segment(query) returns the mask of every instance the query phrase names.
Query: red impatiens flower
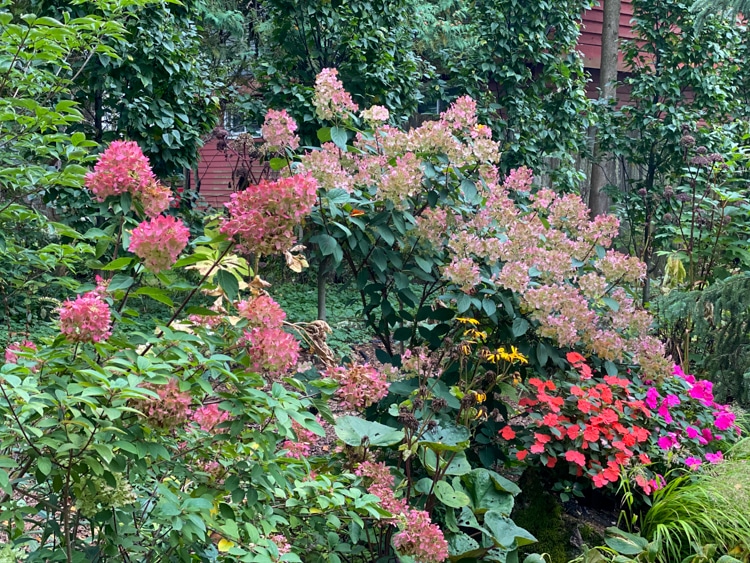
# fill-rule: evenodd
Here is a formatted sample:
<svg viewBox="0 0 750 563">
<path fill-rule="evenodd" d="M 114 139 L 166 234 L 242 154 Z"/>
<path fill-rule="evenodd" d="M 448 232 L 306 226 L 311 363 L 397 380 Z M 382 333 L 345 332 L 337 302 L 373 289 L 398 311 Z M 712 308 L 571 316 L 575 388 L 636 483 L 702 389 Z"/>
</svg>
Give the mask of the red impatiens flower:
<svg viewBox="0 0 750 563">
<path fill-rule="evenodd" d="M 569 462 L 575 463 L 581 467 L 585 467 L 586 460 L 585 456 L 581 453 L 573 450 L 570 450 L 565 453 L 565 459 Z"/>
<path fill-rule="evenodd" d="M 577 368 L 579 364 L 585 363 L 585 359 L 580 353 L 574 352 L 568 352 L 566 356 L 567 361 L 572 365 Z"/>
<path fill-rule="evenodd" d="M 516 435 L 515 431 L 510 427 L 512 426 L 505 426 L 499 433 L 505 440 L 509 440 L 513 439 L 517 436 Z"/>
</svg>

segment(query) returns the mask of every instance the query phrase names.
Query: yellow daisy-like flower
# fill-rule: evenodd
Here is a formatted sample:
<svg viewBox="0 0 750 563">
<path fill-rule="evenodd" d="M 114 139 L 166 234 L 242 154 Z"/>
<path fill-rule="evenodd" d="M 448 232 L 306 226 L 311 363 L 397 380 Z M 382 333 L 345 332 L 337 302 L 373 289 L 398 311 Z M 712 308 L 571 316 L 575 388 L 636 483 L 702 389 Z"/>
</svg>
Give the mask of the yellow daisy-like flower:
<svg viewBox="0 0 750 563">
<path fill-rule="evenodd" d="M 511 361 L 517 361 L 523 364 L 528 364 L 528 359 L 522 354 L 518 350 L 515 346 L 511 346 L 511 355 L 510 353 Z"/>
<path fill-rule="evenodd" d="M 485 393 L 479 393 L 475 391 L 474 390 L 475 399 L 478 404 L 481 404 L 486 401 L 487 397 Z"/>
<path fill-rule="evenodd" d="M 459 317 L 457 317 L 456 320 L 463 324 L 468 324 L 473 325 L 475 326 L 480 324 L 481 323 L 477 320 L 473 318 Z"/>
</svg>

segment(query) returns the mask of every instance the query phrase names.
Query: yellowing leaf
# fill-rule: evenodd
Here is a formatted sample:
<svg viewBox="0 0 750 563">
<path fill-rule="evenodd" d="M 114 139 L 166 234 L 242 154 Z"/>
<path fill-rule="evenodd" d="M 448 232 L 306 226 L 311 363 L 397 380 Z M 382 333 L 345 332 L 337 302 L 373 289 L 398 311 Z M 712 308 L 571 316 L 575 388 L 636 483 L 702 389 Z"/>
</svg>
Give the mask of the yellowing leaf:
<svg viewBox="0 0 750 563">
<path fill-rule="evenodd" d="M 218 551 L 221 552 L 226 552 L 230 550 L 235 544 L 231 541 L 224 538 L 223 538 L 219 541 L 218 546 Z"/>
</svg>

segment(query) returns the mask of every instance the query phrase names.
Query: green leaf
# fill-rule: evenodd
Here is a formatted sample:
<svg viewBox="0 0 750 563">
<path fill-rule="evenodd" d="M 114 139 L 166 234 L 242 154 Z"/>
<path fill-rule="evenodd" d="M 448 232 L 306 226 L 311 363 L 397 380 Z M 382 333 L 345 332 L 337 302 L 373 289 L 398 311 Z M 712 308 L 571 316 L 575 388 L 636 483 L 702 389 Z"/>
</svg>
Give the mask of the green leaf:
<svg viewBox="0 0 750 563">
<path fill-rule="evenodd" d="M 345 151 L 347 146 L 348 136 L 346 130 L 338 127 L 332 127 L 330 130 L 331 139 L 336 146 Z"/>
<path fill-rule="evenodd" d="M 284 158 L 275 157 L 269 160 L 269 165 L 272 170 L 277 171 L 281 170 L 287 167 L 288 163 L 288 160 Z"/>
<path fill-rule="evenodd" d="M 108 285 L 108 290 L 111 291 L 124 290 L 132 286 L 134 282 L 134 278 L 125 274 L 116 274 L 111 280 Z"/>
<path fill-rule="evenodd" d="M 526 530 L 518 526 L 508 517 L 498 512 L 491 510 L 484 515 L 484 527 L 490 531 L 494 541 L 501 547 L 508 549 L 530 545 L 537 541 L 535 537 Z"/>
<path fill-rule="evenodd" d="M 459 508 L 470 505 L 471 499 L 463 492 L 454 490 L 450 484 L 442 480 L 435 483 L 434 489 L 434 493 L 438 500 L 448 507 Z"/>
<path fill-rule="evenodd" d="M 377 447 L 384 447 L 394 445 L 400 442 L 404 439 L 404 434 L 403 430 L 393 428 L 373 421 L 369 421 L 355 416 L 345 416 L 337 418 L 334 429 L 337 435 L 345 444 L 352 446 L 359 446 L 366 444 Z"/>
<path fill-rule="evenodd" d="M 221 289 L 222 289 L 230 301 L 235 301 L 239 292 L 239 284 L 235 275 L 226 270 L 219 270 L 216 274 L 216 281 Z"/>
<path fill-rule="evenodd" d="M 533 553 L 524 558 L 523 563 L 548 563 L 547 561 L 541 554 Z"/>
<path fill-rule="evenodd" d="M 607 536 L 604 540 L 607 546 L 624 555 L 639 555 L 648 547 L 648 541 L 643 537 L 625 532 L 614 527 L 611 527 L 606 530 Z"/>
<path fill-rule="evenodd" d="M 469 447 L 470 432 L 465 426 L 458 426 L 451 423 L 442 422 L 432 429 L 425 431 L 417 444 L 437 452 L 450 451 L 457 452 L 461 452 Z"/>
<path fill-rule="evenodd" d="M 327 234 L 321 234 L 316 236 L 311 239 L 313 242 L 317 243 L 321 252 L 322 256 L 327 256 L 333 254 L 336 249 L 338 248 L 339 244 L 335 238 Z"/>
<path fill-rule="evenodd" d="M 50 474 L 52 467 L 52 463 L 50 459 L 46 457 L 40 457 L 37 461 L 37 467 L 39 471 L 42 475 L 47 476 Z"/>
<path fill-rule="evenodd" d="M 527 320 L 522 317 L 516 317 L 512 324 L 512 333 L 514 337 L 519 337 L 524 335 L 530 328 L 530 324 Z"/>
<path fill-rule="evenodd" d="M 317 130 L 317 137 L 321 144 L 328 142 L 332 140 L 331 133 L 331 127 L 325 127 Z"/>
<path fill-rule="evenodd" d="M 144 295 L 149 297 L 170 307 L 174 306 L 173 302 L 164 289 L 152 287 L 142 287 L 137 290 L 133 295 Z"/>
<path fill-rule="evenodd" d="M 486 549 L 480 547 L 478 542 L 465 533 L 449 535 L 447 538 L 451 560 L 462 560 L 476 558 L 485 553 Z"/>
<path fill-rule="evenodd" d="M 441 473 L 445 475 L 458 476 L 468 473 L 472 470 L 471 466 L 464 452 L 453 454 L 445 455 L 440 458 L 440 467 Z M 437 454 L 431 449 L 421 448 L 419 458 L 428 474 L 433 476 L 437 469 L 438 459 Z M 450 463 L 446 464 L 446 459 L 450 459 Z"/>
<path fill-rule="evenodd" d="M 98 269 L 103 270 L 122 270 L 133 262 L 133 257 L 122 257 L 112 261 Z"/>
</svg>

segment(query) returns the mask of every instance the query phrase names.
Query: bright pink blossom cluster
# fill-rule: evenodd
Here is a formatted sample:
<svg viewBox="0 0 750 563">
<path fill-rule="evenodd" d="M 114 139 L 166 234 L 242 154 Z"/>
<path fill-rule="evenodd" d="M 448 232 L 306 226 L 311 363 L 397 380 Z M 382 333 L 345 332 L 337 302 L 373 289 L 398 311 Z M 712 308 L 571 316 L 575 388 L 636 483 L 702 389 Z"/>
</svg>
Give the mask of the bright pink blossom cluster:
<svg viewBox="0 0 750 563">
<path fill-rule="evenodd" d="M 26 340 L 21 341 L 23 342 L 15 342 L 8 345 L 5 351 L 5 362 L 7 363 L 16 364 L 18 361 L 18 353 L 24 351 L 24 349 L 35 351 L 38 350 L 36 346 L 32 341 Z"/>
<path fill-rule="evenodd" d="M 61 305 L 59 313 L 60 317 L 60 330 L 71 342 L 100 342 L 107 339 L 111 334 L 111 312 L 108 304 L 97 291 L 92 291 L 79 296 L 74 300 L 67 300 Z"/>
<path fill-rule="evenodd" d="M 278 375 L 284 373 L 297 363 L 300 349 L 299 343 L 295 337 L 280 328 L 272 327 L 256 327 L 245 331 L 240 343 L 245 346 L 250 362 L 250 368 L 259 373 L 267 373 L 271 375 Z"/>
<path fill-rule="evenodd" d="M 218 425 L 228 420 L 230 416 L 228 412 L 220 410 L 216 403 L 210 403 L 210 404 L 202 406 L 195 410 L 192 416 L 192 420 L 199 425 L 202 430 L 208 432 L 213 432 Z"/>
<path fill-rule="evenodd" d="M 292 428 L 297 438 L 296 441 L 286 439 L 282 445 L 282 449 L 287 450 L 287 456 L 298 459 L 308 457 L 312 451 L 312 447 L 317 443 L 319 436 L 311 431 L 306 429 L 296 421 L 292 421 Z"/>
<path fill-rule="evenodd" d="M 296 121 L 288 114 L 286 110 L 269 110 L 265 116 L 264 123 L 261 129 L 262 136 L 267 145 L 271 150 L 282 151 L 286 148 L 296 150 L 299 146 L 300 139 L 295 133 L 298 127 Z"/>
<path fill-rule="evenodd" d="M 704 459 L 710 463 L 719 463 L 723 458 L 722 452 L 709 450 L 710 445 L 738 435 L 740 430 L 735 421 L 737 416 L 726 406 L 715 402 L 712 383 L 706 380 L 698 380 L 695 376 L 684 373 L 680 366 L 674 365 L 673 378 L 663 382 L 660 388 L 653 384 L 648 387 L 645 400 L 648 407 L 657 412 L 663 430 L 656 443 L 661 450 L 676 452 L 684 457 L 684 463 L 692 469 L 697 469 L 702 463 Z"/>
<path fill-rule="evenodd" d="M 270 182 L 265 180 L 250 186 L 245 190 L 231 195 L 231 201 L 226 204 L 231 216 L 223 221 L 221 232 L 235 238 L 244 251 L 262 255 L 271 255 L 280 254 L 292 247 L 296 240 L 295 228 L 311 210 L 315 202 L 317 190 L 317 181 L 310 175 L 297 175 Z"/>
<path fill-rule="evenodd" d="M 142 202 L 145 213 L 149 216 L 156 216 L 168 208 L 172 197 L 170 189 L 160 184 L 154 175 L 148 160 L 137 143 L 132 141 L 114 141 L 109 146 L 100 156 L 94 170 L 86 175 L 85 181 L 86 185 L 95 195 L 99 201 L 104 201 L 107 197 L 128 193 Z"/>
<path fill-rule="evenodd" d="M 237 305 L 239 315 L 249 321 L 248 326 L 253 327 L 280 328 L 286 318 L 286 314 L 278 303 L 272 299 L 269 295 L 263 294 L 247 300 L 240 301 Z"/>
<path fill-rule="evenodd" d="M 359 409 L 366 408 L 384 398 L 388 393 L 389 384 L 384 373 L 367 364 L 358 364 L 354 363 L 347 366 L 339 366 L 322 371 L 323 377 L 329 377 L 338 382 L 340 386 L 335 395 L 345 407 L 352 409 Z"/>
<path fill-rule="evenodd" d="M 449 553 L 448 544 L 439 526 L 432 522 L 428 513 L 422 510 L 409 509 L 401 518 L 400 531 L 393 536 L 392 543 L 397 552 L 403 555 L 410 556 L 421 563 L 439 563 L 448 559 Z"/>
<path fill-rule="evenodd" d="M 156 392 L 159 397 L 135 401 L 133 407 L 141 412 L 152 427 L 168 430 L 183 426 L 189 419 L 191 415 L 190 405 L 192 401 L 190 393 L 181 391 L 179 381 L 173 377 L 164 385 L 146 384 L 142 386 Z"/>
<path fill-rule="evenodd" d="M 331 120 L 337 118 L 346 118 L 349 112 L 357 112 L 358 107 L 353 101 L 350 94 L 344 90 L 342 82 L 337 78 L 338 74 L 338 70 L 331 68 L 325 68 L 316 76 L 315 89 L 313 103 L 316 109 L 316 113 L 319 118 L 325 120 Z"/>
<path fill-rule="evenodd" d="M 141 223 L 132 231 L 128 250 L 137 255 L 148 269 L 155 273 L 170 269 L 177 260 L 179 255 L 187 245 L 190 233 L 182 221 L 172 216 L 161 215 Z"/>
<path fill-rule="evenodd" d="M 394 492 L 395 480 L 388 467 L 384 462 L 373 462 L 367 461 L 360 464 L 355 472 L 356 475 L 369 480 L 367 491 L 372 494 L 380 498 L 382 507 L 393 515 L 397 515 L 405 513 L 408 509 L 408 505 L 405 499 L 400 499 L 396 498 Z"/>
</svg>

